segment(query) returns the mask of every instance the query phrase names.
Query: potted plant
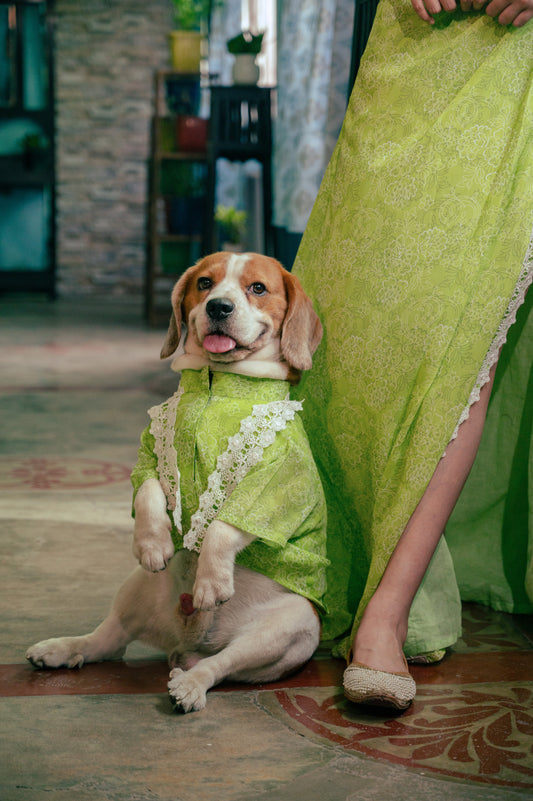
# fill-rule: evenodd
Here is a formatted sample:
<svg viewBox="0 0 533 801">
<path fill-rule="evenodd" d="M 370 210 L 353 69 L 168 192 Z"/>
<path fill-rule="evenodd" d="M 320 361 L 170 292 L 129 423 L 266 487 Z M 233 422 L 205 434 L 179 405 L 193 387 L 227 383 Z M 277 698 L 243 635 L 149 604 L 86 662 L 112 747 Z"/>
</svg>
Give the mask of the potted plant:
<svg viewBox="0 0 533 801">
<path fill-rule="evenodd" d="M 246 211 L 240 211 L 233 207 L 229 207 L 222 205 L 218 205 L 215 212 L 215 220 L 218 225 L 222 249 L 227 251 L 242 252 L 243 247 L 242 242 L 246 228 L 247 216 Z"/>
<path fill-rule="evenodd" d="M 165 198 L 165 211 L 167 232 L 181 236 L 198 237 L 202 234 L 203 228 L 206 199 L 206 165 L 192 162 L 167 162 L 161 177 L 161 190 Z"/>
<path fill-rule="evenodd" d="M 201 42 L 203 34 L 202 27 L 206 28 L 211 8 L 211 0 L 171 0 L 173 7 L 173 14 L 175 29 L 169 35 L 171 58 L 173 69 L 178 72 L 187 73 L 200 72 Z"/>
<path fill-rule="evenodd" d="M 175 140 L 176 146 L 179 151 L 191 153 L 205 153 L 207 147 L 208 125 L 208 120 L 195 115 L 187 115 L 181 114 L 176 116 L 175 125 Z"/>
<path fill-rule="evenodd" d="M 253 34 L 249 31 L 245 31 L 227 41 L 227 50 L 236 58 L 233 67 L 233 80 L 235 84 L 256 84 L 259 77 L 259 68 L 256 62 L 256 57 L 260 53 L 264 34 L 263 33 Z"/>
</svg>

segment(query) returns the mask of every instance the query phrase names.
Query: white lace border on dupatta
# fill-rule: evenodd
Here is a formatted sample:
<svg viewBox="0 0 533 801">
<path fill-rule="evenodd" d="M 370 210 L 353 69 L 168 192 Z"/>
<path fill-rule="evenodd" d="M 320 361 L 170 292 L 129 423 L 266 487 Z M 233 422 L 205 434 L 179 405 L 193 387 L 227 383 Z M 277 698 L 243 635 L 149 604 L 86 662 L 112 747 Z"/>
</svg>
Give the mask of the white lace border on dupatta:
<svg viewBox="0 0 533 801">
<path fill-rule="evenodd" d="M 288 422 L 303 408 L 301 402 L 287 399 L 253 406 L 252 414 L 242 420 L 239 432 L 228 439 L 227 449 L 218 456 L 216 469 L 209 475 L 207 488 L 200 497 L 197 511 L 191 516 L 191 527 L 182 542 L 187 549 L 199 552 L 208 527 L 224 503 L 251 468 L 262 461 L 264 449 L 275 441 L 276 433 L 286 428 Z M 173 396 L 162 404 L 151 408 L 149 414 L 152 420 L 150 431 L 155 439 L 154 452 L 157 458 L 159 479 L 167 500 L 167 507 L 172 514 L 177 530 L 182 534 L 181 511 L 180 475 L 177 463 L 177 455 L 174 445 L 176 413 L 183 391 L 181 386 Z"/>
<path fill-rule="evenodd" d="M 460 425 L 468 419 L 471 406 L 479 400 L 481 391 L 490 378 L 490 371 L 497 362 L 501 348 L 506 342 L 508 333 L 511 327 L 515 323 L 518 310 L 524 302 L 527 291 L 533 281 L 533 232 L 532 232 L 520 274 L 512 296 L 504 316 L 501 321 L 494 338 L 484 360 L 469 398 L 467 405 L 463 411 L 451 439 L 454 440 L 457 436 Z"/>
</svg>

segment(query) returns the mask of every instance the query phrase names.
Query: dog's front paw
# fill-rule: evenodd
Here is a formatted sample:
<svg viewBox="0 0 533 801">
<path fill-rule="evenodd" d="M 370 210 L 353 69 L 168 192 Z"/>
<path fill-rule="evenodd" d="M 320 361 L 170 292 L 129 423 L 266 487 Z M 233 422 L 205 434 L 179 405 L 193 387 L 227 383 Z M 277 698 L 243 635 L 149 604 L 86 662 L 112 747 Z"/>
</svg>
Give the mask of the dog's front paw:
<svg viewBox="0 0 533 801">
<path fill-rule="evenodd" d="M 184 712 L 198 711 L 204 708 L 206 704 L 206 690 L 202 682 L 190 672 L 186 672 L 178 668 L 174 668 L 170 673 L 170 679 L 168 683 L 168 689 L 171 699 L 177 708 Z"/>
<path fill-rule="evenodd" d="M 134 555 L 144 569 L 150 572 L 159 572 L 165 569 L 174 552 L 174 545 L 169 532 L 165 530 L 156 534 L 144 532 L 140 534 L 136 532 L 134 537 L 133 548 Z"/>
<path fill-rule="evenodd" d="M 233 572 L 224 573 L 222 571 L 215 579 L 210 576 L 203 576 L 198 572 L 193 589 L 193 604 L 196 609 L 205 611 L 212 610 L 229 600 L 234 595 Z"/>
<path fill-rule="evenodd" d="M 84 657 L 73 645 L 74 638 L 55 638 L 39 642 L 27 650 L 26 657 L 31 664 L 38 668 L 53 668 L 66 667 L 71 668 L 82 667 L 84 661 Z"/>
</svg>

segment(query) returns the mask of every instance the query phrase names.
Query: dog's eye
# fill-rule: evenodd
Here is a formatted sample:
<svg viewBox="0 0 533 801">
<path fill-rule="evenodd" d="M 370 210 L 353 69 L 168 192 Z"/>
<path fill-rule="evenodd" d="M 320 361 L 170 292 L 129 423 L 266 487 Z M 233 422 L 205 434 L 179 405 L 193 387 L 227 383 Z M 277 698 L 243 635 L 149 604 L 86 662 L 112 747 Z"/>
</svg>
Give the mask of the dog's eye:
<svg viewBox="0 0 533 801">
<path fill-rule="evenodd" d="M 255 282 L 250 286 L 250 290 L 253 294 L 258 295 L 263 295 L 267 292 L 267 288 L 266 287 L 263 283 L 259 282 Z"/>
<path fill-rule="evenodd" d="M 204 291 L 210 289 L 213 285 L 213 280 L 206 276 L 198 278 L 197 283 L 197 287 L 199 291 Z"/>
</svg>

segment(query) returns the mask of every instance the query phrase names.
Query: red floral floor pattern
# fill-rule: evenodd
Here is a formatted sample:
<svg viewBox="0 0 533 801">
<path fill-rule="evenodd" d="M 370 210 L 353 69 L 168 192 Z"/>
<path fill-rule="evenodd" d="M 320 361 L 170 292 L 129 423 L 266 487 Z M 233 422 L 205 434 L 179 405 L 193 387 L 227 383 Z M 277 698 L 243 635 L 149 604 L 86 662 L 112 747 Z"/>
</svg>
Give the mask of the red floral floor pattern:
<svg viewBox="0 0 533 801">
<path fill-rule="evenodd" d="M 276 690 L 273 695 L 287 717 L 288 724 L 307 735 L 311 734 L 323 741 L 369 756 L 446 777 L 517 788 L 533 788 L 533 683 L 518 682 L 511 684 L 474 684 L 458 686 L 419 687 L 416 700 L 411 708 L 401 716 L 390 718 L 359 710 L 345 700 L 336 688 Z"/>
<path fill-rule="evenodd" d="M 130 480 L 131 467 L 104 461 L 85 459 L 34 458 L 14 459 L 0 459 L 0 490 L 7 490 L 23 489 L 28 490 L 63 490 L 82 489 Z"/>
<path fill-rule="evenodd" d="M 526 632 L 532 629 L 533 616 L 521 615 L 514 616 L 510 614 L 495 611 L 474 603 L 464 603 L 462 616 L 463 632 L 461 639 L 452 649 L 454 653 L 495 652 L 506 652 L 512 650 L 526 650 L 531 648 L 531 639 Z"/>
</svg>

